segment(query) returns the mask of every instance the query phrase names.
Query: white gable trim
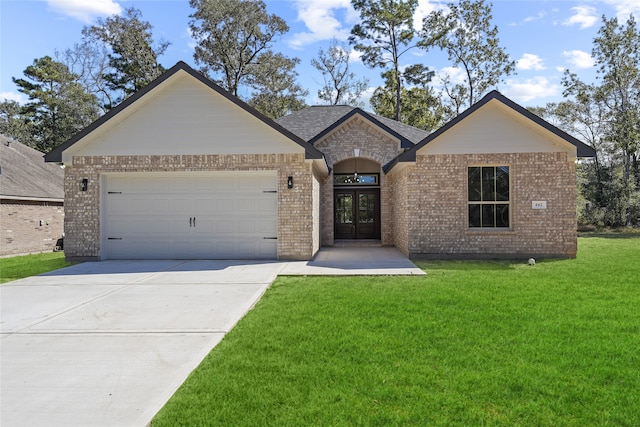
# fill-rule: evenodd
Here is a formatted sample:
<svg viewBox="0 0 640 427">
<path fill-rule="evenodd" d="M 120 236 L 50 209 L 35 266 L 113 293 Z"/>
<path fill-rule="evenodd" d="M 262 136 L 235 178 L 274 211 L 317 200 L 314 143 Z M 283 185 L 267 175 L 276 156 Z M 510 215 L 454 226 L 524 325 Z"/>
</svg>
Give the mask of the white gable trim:
<svg viewBox="0 0 640 427">
<path fill-rule="evenodd" d="M 488 154 L 538 152 L 566 152 L 571 162 L 577 158 L 577 147 L 519 113 L 496 99 L 492 99 L 446 131 L 419 149 L 415 154 Z"/>
<path fill-rule="evenodd" d="M 201 154 L 262 154 L 305 153 L 304 148 L 184 71 L 180 69 L 159 85 L 62 152 L 62 161 L 69 164 L 74 156 L 154 155 Z"/>
</svg>

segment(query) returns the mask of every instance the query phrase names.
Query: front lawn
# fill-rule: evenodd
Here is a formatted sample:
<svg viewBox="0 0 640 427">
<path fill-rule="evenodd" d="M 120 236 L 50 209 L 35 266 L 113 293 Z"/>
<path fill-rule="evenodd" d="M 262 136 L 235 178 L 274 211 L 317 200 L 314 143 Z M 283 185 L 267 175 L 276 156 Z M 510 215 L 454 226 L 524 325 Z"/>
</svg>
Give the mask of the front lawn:
<svg viewBox="0 0 640 427">
<path fill-rule="evenodd" d="M 44 253 L 6 258 L 0 258 L 0 283 L 3 283 L 40 274 L 72 265 L 72 263 L 66 262 L 64 256 L 64 252 L 48 252 Z"/>
<path fill-rule="evenodd" d="M 539 261 L 535 266 L 508 262 L 426 262 L 418 264 L 429 272 L 423 277 L 282 277 L 277 280 L 254 309 L 213 350 L 154 419 L 153 426 L 331 426 L 518 425 L 531 426 L 640 425 L 640 238 L 580 238 L 578 259 Z"/>
</svg>

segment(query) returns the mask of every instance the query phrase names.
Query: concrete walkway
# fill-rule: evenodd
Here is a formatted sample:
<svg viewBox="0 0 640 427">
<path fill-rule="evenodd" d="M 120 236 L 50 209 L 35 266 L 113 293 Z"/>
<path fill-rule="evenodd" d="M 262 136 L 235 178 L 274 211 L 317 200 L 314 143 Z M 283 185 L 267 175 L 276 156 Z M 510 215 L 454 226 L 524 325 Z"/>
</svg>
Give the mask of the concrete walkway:
<svg viewBox="0 0 640 427">
<path fill-rule="evenodd" d="M 351 248 L 325 248 L 310 262 L 184 261 L 109 261 L 81 264 L 42 275 L 0 285 L 0 423 L 1 427 L 24 426 L 145 426 L 193 370 L 233 326 L 249 311 L 279 274 L 425 274 L 392 248 L 368 248 L 362 251 Z"/>
<path fill-rule="evenodd" d="M 281 270 L 280 275 L 422 275 L 426 274 L 396 249 L 392 247 L 366 247 L 362 248 L 346 247 L 323 247 L 312 261 L 304 261 L 290 262 Z"/>
</svg>

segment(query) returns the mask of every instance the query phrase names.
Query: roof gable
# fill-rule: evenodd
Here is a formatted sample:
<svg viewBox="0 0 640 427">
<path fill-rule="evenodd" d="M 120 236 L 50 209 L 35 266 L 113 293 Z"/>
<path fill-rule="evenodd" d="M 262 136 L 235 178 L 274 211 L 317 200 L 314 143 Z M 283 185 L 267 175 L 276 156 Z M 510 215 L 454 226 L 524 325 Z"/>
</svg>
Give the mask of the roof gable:
<svg viewBox="0 0 640 427">
<path fill-rule="evenodd" d="M 31 200 L 51 200 L 62 201 L 64 197 L 64 190 L 63 186 L 64 172 L 58 165 L 45 163 L 42 153 L 0 134 L 0 198 Z"/>
<path fill-rule="evenodd" d="M 429 134 L 429 132 L 380 116 L 363 111 L 359 108 L 341 105 L 333 106 L 312 106 L 277 119 L 277 122 L 310 143 L 314 144 L 355 115 L 360 115 L 365 121 L 387 133 L 391 136 L 400 140 L 403 148 L 409 148 L 420 141 Z"/>
<path fill-rule="evenodd" d="M 549 149 L 549 151 L 565 151 L 569 149 L 575 152 L 575 156 L 582 158 L 595 156 L 595 150 L 574 137 L 561 130 L 502 95 L 497 91 L 492 91 L 471 107 L 407 151 L 403 153 L 384 167 L 385 172 L 391 170 L 398 162 L 411 162 L 416 160 L 416 153 L 424 151 L 429 152 L 429 148 L 423 148 L 429 144 L 436 145 L 448 133 L 452 133 L 464 128 L 466 123 L 474 121 L 482 122 L 482 118 L 477 112 L 484 108 L 494 107 L 498 111 L 505 115 L 510 116 L 510 120 L 520 122 L 514 125 L 512 131 L 516 129 L 519 124 L 520 129 L 528 129 L 533 133 L 547 133 L 549 140 L 562 144 L 566 149 L 558 150 Z M 487 130 L 492 133 L 506 133 L 505 128 L 493 129 L 488 125 Z M 473 152 L 485 152 L 482 145 L 478 145 Z M 532 151 L 540 151 L 542 147 L 532 147 Z M 523 151 L 525 147 L 515 147 L 516 151 Z M 490 147 L 491 152 L 495 152 L 496 147 Z M 509 122 L 505 120 L 500 124 L 504 125 Z M 440 152 L 434 146 L 434 152 Z M 528 141 L 517 141 L 522 144 Z M 457 147 L 451 147 L 454 152 Z M 486 119 L 491 119 L 489 114 Z M 553 142 L 547 143 L 553 146 Z"/>
<path fill-rule="evenodd" d="M 183 62 L 179 62 L 147 86 L 126 100 L 47 155 L 45 160 L 54 162 L 69 161 L 74 153 L 113 155 L 116 151 L 125 149 L 124 154 L 182 154 L 187 149 L 204 151 L 190 154 L 219 154 L 214 150 L 221 149 L 223 154 L 244 154 L 253 148 L 256 154 L 271 149 L 293 152 L 304 152 L 307 159 L 323 159 L 323 154 L 305 141 L 229 93 Z M 131 143 L 132 138 L 136 139 L 136 144 Z"/>
</svg>

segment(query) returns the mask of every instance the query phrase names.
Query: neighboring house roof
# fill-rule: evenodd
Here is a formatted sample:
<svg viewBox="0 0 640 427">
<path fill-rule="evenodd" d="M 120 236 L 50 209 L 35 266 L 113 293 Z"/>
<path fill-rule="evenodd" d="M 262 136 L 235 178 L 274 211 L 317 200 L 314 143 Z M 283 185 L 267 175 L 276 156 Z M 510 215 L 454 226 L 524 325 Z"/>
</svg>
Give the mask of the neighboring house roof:
<svg viewBox="0 0 640 427">
<path fill-rule="evenodd" d="M 383 129 L 400 140 L 402 148 L 409 148 L 429 135 L 429 132 L 377 115 L 363 111 L 359 108 L 341 105 L 333 106 L 312 106 L 275 120 L 280 124 L 303 139 L 313 144 L 339 126 L 354 115 L 358 114 L 366 120 Z"/>
<path fill-rule="evenodd" d="M 384 172 L 389 172 L 398 162 L 412 162 L 416 160 L 416 152 L 429 143 L 458 124 L 467 117 L 488 103 L 494 100 L 500 102 L 543 128 L 576 147 L 577 151 L 577 157 L 582 158 L 586 158 L 595 157 L 596 153 L 594 149 L 580 141 L 576 138 L 561 130 L 533 113 L 525 108 L 512 101 L 496 90 L 494 90 L 483 97 L 482 99 L 446 124 L 400 155 L 383 167 Z"/>
<path fill-rule="evenodd" d="M 0 198 L 5 199 L 30 200 L 63 201 L 64 197 L 64 170 L 57 165 L 44 163 L 43 153 L 0 134 Z"/>
<path fill-rule="evenodd" d="M 181 70 L 187 73 L 258 119 L 305 149 L 305 157 L 308 159 L 324 159 L 323 153 L 318 150 L 306 141 L 282 126 L 231 94 L 200 73 L 196 71 L 184 62 L 180 61 L 142 89 L 127 99 L 68 140 L 45 156 L 47 162 L 62 162 L 62 153 L 67 149 L 88 135 L 151 91 L 160 85 L 169 78 Z"/>
</svg>

